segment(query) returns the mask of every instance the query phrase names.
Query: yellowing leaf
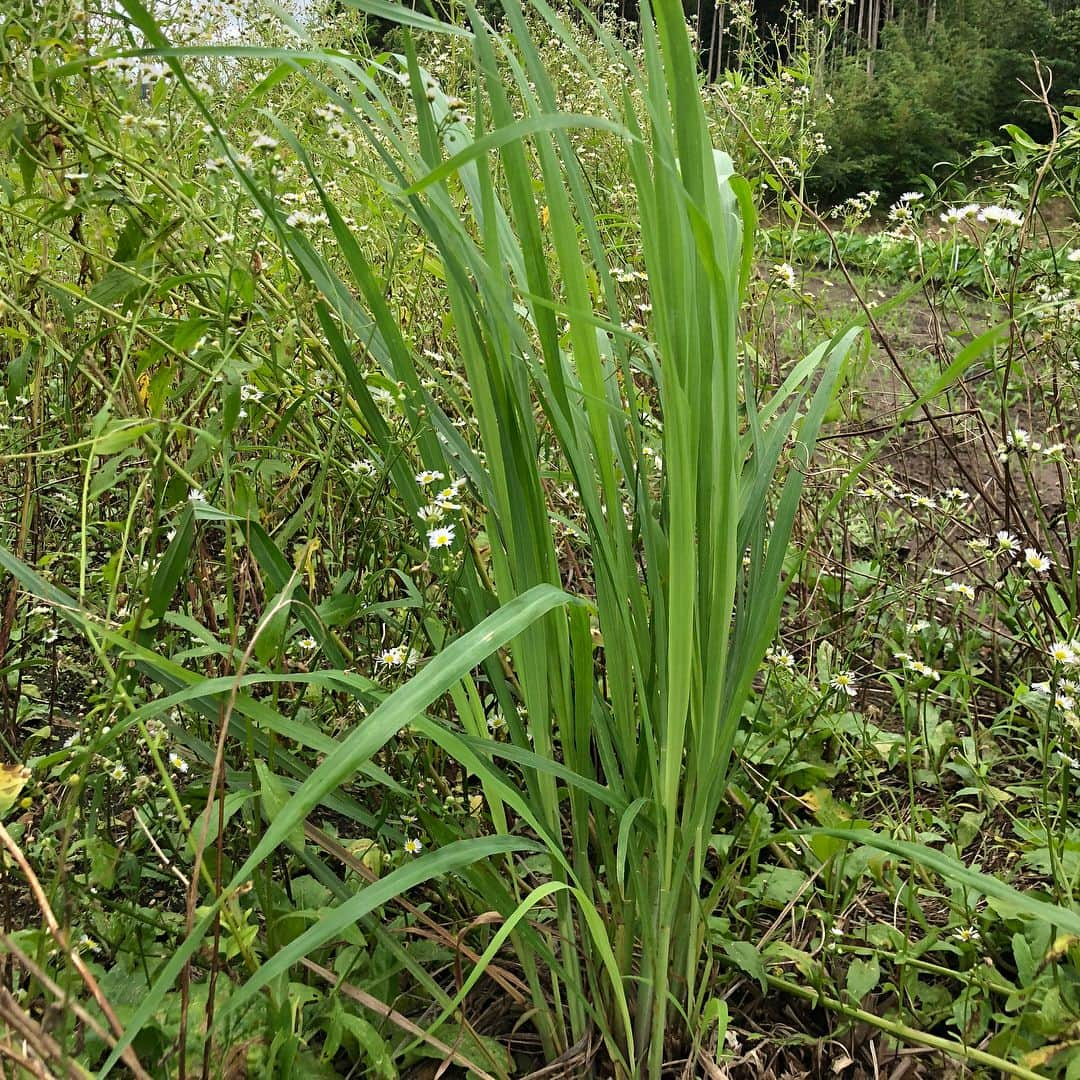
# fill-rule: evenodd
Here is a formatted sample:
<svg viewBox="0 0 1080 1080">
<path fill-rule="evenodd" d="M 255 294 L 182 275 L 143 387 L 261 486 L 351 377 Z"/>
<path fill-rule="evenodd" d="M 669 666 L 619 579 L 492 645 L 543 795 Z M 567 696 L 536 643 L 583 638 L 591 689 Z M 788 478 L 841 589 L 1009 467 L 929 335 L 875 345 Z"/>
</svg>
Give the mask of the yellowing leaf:
<svg viewBox="0 0 1080 1080">
<path fill-rule="evenodd" d="M 1068 950 L 1080 940 L 1076 935 L 1066 934 L 1057 938 L 1046 954 L 1043 961 L 1043 966 L 1058 960 L 1069 951 Z"/>
<path fill-rule="evenodd" d="M 1076 1039 L 1065 1042 L 1048 1045 L 1027 1054 L 1021 1059 L 1021 1064 L 1030 1069 L 1041 1067 L 1046 1065 L 1055 1057 L 1064 1051 L 1080 1044 Z"/>
<path fill-rule="evenodd" d="M 0 815 L 5 814 L 14 805 L 31 775 L 31 770 L 20 764 L 0 764 Z"/>
</svg>

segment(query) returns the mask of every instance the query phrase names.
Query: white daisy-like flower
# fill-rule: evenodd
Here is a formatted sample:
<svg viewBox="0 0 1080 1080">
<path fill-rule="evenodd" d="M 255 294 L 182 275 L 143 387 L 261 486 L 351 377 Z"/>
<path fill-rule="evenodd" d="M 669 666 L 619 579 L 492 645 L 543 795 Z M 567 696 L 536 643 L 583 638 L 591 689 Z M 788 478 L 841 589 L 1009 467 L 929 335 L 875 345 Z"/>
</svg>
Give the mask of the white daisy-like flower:
<svg viewBox="0 0 1080 1080">
<path fill-rule="evenodd" d="M 1073 666 L 1078 662 L 1078 658 L 1075 648 L 1071 642 L 1057 641 L 1050 646 L 1049 654 L 1054 663 L 1066 666 Z"/>
<path fill-rule="evenodd" d="M 944 225 L 954 225 L 973 218 L 980 213 L 980 209 L 979 204 L 973 203 L 969 203 L 964 206 L 947 208 L 945 212 L 940 215 L 940 219 Z"/>
<path fill-rule="evenodd" d="M 297 639 L 297 644 L 302 650 L 309 651 L 315 649 L 318 643 L 313 637 L 308 636 Z"/>
<path fill-rule="evenodd" d="M 267 134 L 261 132 L 252 143 L 252 150 L 257 151 L 274 151 L 278 146 L 278 140 Z"/>
<path fill-rule="evenodd" d="M 428 547 L 432 549 L 438 549 L 450 547 L 453 543 L 455 538 L 455 530 L 453 525 L 449 525 L 438 527 L 427 532 Z"/>
<path fill-rule="evenodd" d="M 188 498 L 191 503 L 201 503 L 206 501 L 206 495 L 201 489 L 193 488 L 189 490 Z"/>
<path fill-rule="evenodd" d="M 773 281 L 790 289 L 795 289 L 797 282 L 797 277 L 795 269 L 789 264 L 785 262 L 777 265 L 773 267 L 771 274 Z"/>
<path fill-rule="evenodd" d="M 964 583 L 956 582 L 952 582 L 945 586 L 946 593 L 958 596 L 970 601 L 974 601 L 976 595 L 975 590 L 971 585 Z"/>
<path fill-rule="evenodd" d="M 174 751 L 169 753 L 168 758 L 168 762 L 171 768 L 180 773 L 185 774 L 189 771 L 189 765 L 179 754 Z"/>
<path fill-rule="evenodd" d="M 1020 542 L 1013 534 L 1006 530 L 999 530 L 995 536 L 995 542 L 996 550 L 1000 552 L 1017 553 L 1020 551 Z"/>
<path fill-rule="evenodd" d="M 954 933 L 955 939 L 963 943 L 973 943 L 980 940 L 980 932 L 975 926 L 959 927 Z"/>
<path fill-rule="evenodd" d="M 1052 559 L 1033 548 L 1027 547 L 1024 553 L 1024 563 L 1026 567 L 1036 573 L 1044 573 L 1048 571 L 1052 564 Z"/>
<path fill-rule="evenodd" d="M 834 675 L 830 680 L 830 686 L 834 689 L 840 691 L 849 697 L 854 698 L 857 692 L 855 686 L 856 678 L 850 671 L 841 671 Z"/>
<path fill-rule="evenodd" d="M 978 215 L 978 221 L 993 225 L 1004 225 L 1015 228 L 1021 226 L 1024 220 L 1023 215 L 1011 208 L 994 205 L 990 205 L 983 208 Z"/>
<path fill-rule="evenodd" d="M 789 670 L 793 669 L 795 665 L 795 657 L 790 651 L 783 647 L 770 646 L 766 653 L 765 657 L 766 661 L 773 665 Z"/>
<path fill-rule="evenodd" d="M 404 844 L 404 850 L 406 854 L 413 855 L 419 855 L 423 849 L 423 845 L 419 838 L 408 838 Z"/>
<path fill-rule="evenodd" d="M 437 523 L 443 519 L 448 508 L 440 503 L 433 503 L 420 508 L 417 513 L 420 521 L 426 524 Z"/>
<path fill-rule="evenodd" d="M 437 481 L 445 480 L 445 474 L 437 470 L 424 470 L 415 475 L 416 483 L 422 486 L 427 486 Z"/>
<path fill-rule="evenodd" d="M 907 665 L 909 669 L 921 678 L 926 678 L 934 682 L 940 681 L 940 674 L 932 667 L 921 661 L 912 659 L 908 661 Z"/>
</svg>

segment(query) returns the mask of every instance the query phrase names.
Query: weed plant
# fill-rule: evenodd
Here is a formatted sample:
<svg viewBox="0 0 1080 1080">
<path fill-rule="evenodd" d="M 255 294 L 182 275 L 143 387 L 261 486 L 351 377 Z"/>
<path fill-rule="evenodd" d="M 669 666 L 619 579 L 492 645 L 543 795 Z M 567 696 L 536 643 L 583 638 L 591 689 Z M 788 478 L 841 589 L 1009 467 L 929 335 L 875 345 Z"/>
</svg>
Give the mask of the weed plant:
<svg viewBox="0 0 1080 1080">
<path fill-rule="evenodd" d="M 701 94 L 681 8 L 659 0 L 634 34 L 588 15 L 507 4 L 498 29 L 468 6 L 450 23 L 370 0 L 360 10 L 400 26 L 383 53 L 363 53 L 365 23 L 349 12 L 310 40 L 300 24 L 242 11 L 244 44 L 222 44 L 222 10 L 164 13 L 130 0 L 93 15 L 63 3 L 12 10 L 0 28 L 2 321 L 3 647 L 5 970 L 0 1051 L 17 1066 L 68 1075 L 253 1076 L 406 1075 L 427 1057 L 475 1076 L 517 1076 L 547 1064 L 578 1075 L 760 1074 L 769 1053 L 837 1072 L 917 1044 L 978 1075 L 1075 1075 L 1080 921 L 1075 905 L 1077 519 L 1074 430 L 1080 240 L 1053 208 L 1076 203 L 1075 118 L 1050 112 L 1050 142 L 1013 128 L 986 193 L 914 192 L 896 202 L 880 240 L 865 196 L 826 219 L 805 203 L 805 179 L 822 149 L 809 111 L 821 72 L 808 50 L 771 82 Z M 846 1041 L 830 1062 L 781 1037 L 776 995 L 816 1002 Z"/>
</svg>

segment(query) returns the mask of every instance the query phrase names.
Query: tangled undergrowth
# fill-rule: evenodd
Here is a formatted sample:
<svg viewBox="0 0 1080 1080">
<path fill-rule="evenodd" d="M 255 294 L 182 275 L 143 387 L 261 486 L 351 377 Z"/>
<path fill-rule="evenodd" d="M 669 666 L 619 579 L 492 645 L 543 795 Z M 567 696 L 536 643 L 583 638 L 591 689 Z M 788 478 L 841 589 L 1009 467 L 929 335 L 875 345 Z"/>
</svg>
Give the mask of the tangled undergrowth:
<svg viewBox="0 0 1080 1080">
<path fill-rule="evenodd" d="M 640 32 L 534 6 L 493 31 L 470 7 L 456 26 L 371 1 L 358 6 L 401 23 L 378 53 L 361 51 L 374 24 L 348 12 L 318 34 L 253 8 L 151 12 L 137 0 L 92 9 L 52 0 L 12 6 L 0 26 L 0 350 L 0 534 L 4 855 L 0 1054 L 15 1075 L 286 1076 L 706 1076 L 865 1075 L 1080 1076 L 1080 833 L 1080 664 L 1077 452 L 1080 421 L 1080 115 L 1049 111 L 1053 140 L 1041 144 L 1015 126 L 971 189 L 925 187 L 882 209 L 869 192 L 824 215 L 806 204 L 803 182 L 824 147 L 808 106 L 815 91 L 808 57 L 699 93 L 679 6 L 661 1 Z"/>
</svg>

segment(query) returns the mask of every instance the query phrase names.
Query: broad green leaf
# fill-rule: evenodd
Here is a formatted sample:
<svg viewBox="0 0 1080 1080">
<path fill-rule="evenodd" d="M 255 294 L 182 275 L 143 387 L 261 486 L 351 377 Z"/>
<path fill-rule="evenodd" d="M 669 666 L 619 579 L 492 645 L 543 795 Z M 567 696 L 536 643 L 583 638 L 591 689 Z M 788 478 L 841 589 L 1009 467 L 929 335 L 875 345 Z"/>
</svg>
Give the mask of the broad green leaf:
<svg viewBox="0 0 1080 1080">
<path fill-rule="evenodd" d="M 877 987 L 880 980 L 880 966 L 876 955 L 864 959 L 858 957 L 852 960 L 849 966 L 846 979 L 846 989 L 854 1004 L 859 1005 L 867 995 Z"/>
</svg>

